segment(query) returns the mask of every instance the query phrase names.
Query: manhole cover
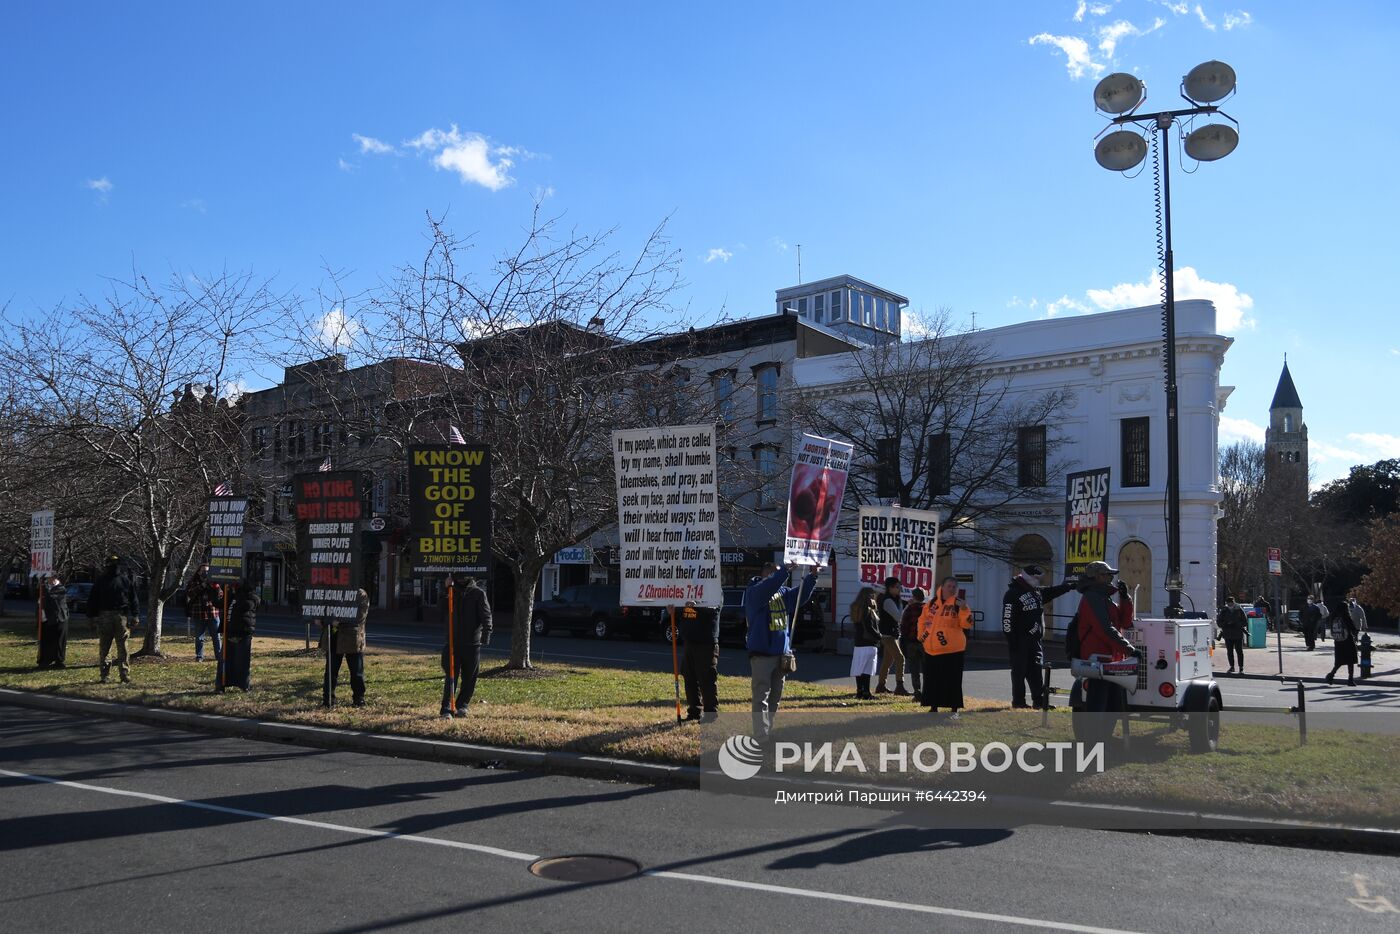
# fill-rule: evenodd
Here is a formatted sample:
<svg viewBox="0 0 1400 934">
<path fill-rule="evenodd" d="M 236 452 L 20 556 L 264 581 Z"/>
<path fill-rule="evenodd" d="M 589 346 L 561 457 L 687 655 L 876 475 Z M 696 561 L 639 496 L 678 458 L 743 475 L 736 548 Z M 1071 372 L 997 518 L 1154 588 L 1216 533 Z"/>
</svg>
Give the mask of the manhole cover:
<svg viewBox="0 0 1400 934">
<path fill-rule="evenodd" d="M 574 882 L 596 882 L 623 879 L 640 873 L 639 863 L 623 858 L 599 855 L 573 855 L 539 859 L 530 865 L 530 872 L 537 876 L 555 881 Z"/>
</svg>

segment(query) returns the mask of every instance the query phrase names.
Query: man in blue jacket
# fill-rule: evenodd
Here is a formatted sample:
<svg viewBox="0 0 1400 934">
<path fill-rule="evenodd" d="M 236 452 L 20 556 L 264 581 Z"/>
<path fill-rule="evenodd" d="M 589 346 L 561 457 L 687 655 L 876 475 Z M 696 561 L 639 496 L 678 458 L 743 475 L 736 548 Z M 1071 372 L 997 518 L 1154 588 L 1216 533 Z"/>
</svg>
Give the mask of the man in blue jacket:
<svg viewBox="0 0 1400 934">
<path fill-rule="evenodd" d="M 801 607 L 813 597 L 816 575 L 814 569 L 796 586 L 783 586 L 789 580 L 789 571 L 770 562 L 764 565 L 762 576 L 754 578 L 744 592 L 743 605 L 747 626 L 747 646 L 751 667 L 753 737 L 765 742 L 770 735 L 782 694 L 786 675 L 791 669 L 786 659 L 793 658 L 790 622 Z"/>
</svg>

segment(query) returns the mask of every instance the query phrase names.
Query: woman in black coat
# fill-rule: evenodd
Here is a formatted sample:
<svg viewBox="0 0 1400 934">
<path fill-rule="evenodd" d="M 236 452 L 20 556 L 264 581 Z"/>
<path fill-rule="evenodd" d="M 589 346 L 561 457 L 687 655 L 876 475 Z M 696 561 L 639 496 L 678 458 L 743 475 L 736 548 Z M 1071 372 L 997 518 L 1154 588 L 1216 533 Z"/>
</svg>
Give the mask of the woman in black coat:
<svg viewBox="0 0 1400 934">
<path fill-rule="evenodd" d="M 50 576 L 45 581 L 40 595 L 42 616 L 41 632 L 38 649 L 38 667 L 42 668 L 50 666 L 61 669 L 66 667 L 66 647 L 68 635 L 69 610 L 66 595 L 66 589 L 57 576 Z"/>
<path fill-rule="evenodd" d="M 1348 672 L 1347 686 L 1355 686 L 1354 677 L 1354 667 L 1357 663 L 1357 649 L 1358 627 L 1341 601 L 1334 601 L 1328 608 L 1330 614 L 1329 621 L 1334 647 L 1334 667 L 1326 677 L 1326 681 L 1331 684 L 1338 669 L 1345 665 Z"/>
<path fill-rule="evenodd" d="M 244 581 L 234 586 L 229 597 L 227 629 L 226 665 L 223 684 L 217 689 L 221 691 L 228 686 L 235 686 L 246 692 L 250 690 L 251 644 L 255 629 L 260 598 L 257 587 L 251 582 Z"/>
</svg>

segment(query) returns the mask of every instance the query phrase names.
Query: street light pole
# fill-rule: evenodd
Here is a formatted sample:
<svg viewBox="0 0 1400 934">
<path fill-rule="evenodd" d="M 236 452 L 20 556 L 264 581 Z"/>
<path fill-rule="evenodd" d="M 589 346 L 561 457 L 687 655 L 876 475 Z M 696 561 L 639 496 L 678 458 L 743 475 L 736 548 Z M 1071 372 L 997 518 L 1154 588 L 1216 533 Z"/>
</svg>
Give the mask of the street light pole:
<svg viewBox="0 0 1400 934">
<path fill-rule="evenodd" d="M 1180 458 L 1174 277 L 1170 198 L 1169 130 L 1179 119 L 1218 114 L 1235 121 L 1211 104 L 1232 94 L 1236 83 L 1233 69 L 1221 62 L 1208 62 L 1194 68 L 1182 81 L 1182 97 L 1194 106 L 1187 109 L 1146 114 L 1133 113 L 1145 98 L 1145 87 L 1137 77 L 1119 72 L 1103 79 L 1093 92 L 1097 108 L 1114 116 L 1109 125 L 1119 127 L 1129 124 L 1149 126 L 1160 134 L 1156 141 L 1161 167 L 1163 299 L 1163 329 L 1166 408 L 1167 464 L 1166 489 L 1167 533 L 1166 618 L 1180 617 L 1184 612 L 1181 602 L 1184 585 L 1181 556 Z M 1121 172 L 1137 167 L 1146 155 L 1146 144 L 1138 133 L 1121 129 L 1104 137 L 1096 147 L 1095 157 L 1102 167 Z M 1225 124 L 1209 124 L 1188 134 L 1185 145 L 1187 153 L 1199 161 L 1213 161 L 1229 154 L 1238 143 L 1238 134 Z"/>
</svg>

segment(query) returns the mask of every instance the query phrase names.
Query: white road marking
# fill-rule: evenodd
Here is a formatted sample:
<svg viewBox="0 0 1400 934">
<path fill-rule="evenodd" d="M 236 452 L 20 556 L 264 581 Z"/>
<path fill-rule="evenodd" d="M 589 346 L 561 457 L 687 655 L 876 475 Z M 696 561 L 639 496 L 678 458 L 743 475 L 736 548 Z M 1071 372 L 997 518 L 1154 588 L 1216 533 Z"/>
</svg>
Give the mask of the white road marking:
<svg viewBox="0 0 1400 934">
<path fill-rule="evenodd" d="M 880 908 L 1082 934 L 1139 934 L 1125 929 L 1109 928 L 867 897 L 689 873 L 660 870 L 643 870 L 642 876 Z M 542 857 L 499 848 L 433 837 L 356 827 L 308 819 L 277 815 L 203 802 L 59 779 L 0 769 L 0 775 L 42 784 L 47 784 L 170 805 L 374 838 L 389 839 L 459 849 L 524 862 L 534 862 Z"/>
</svg>

